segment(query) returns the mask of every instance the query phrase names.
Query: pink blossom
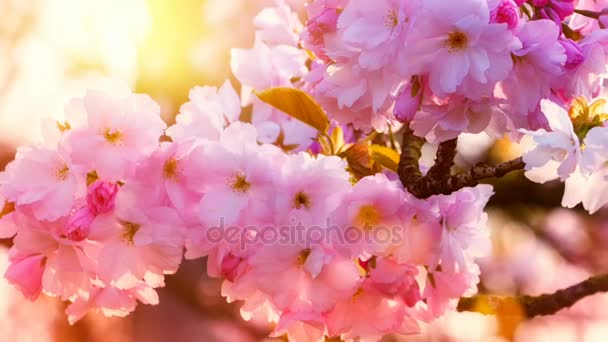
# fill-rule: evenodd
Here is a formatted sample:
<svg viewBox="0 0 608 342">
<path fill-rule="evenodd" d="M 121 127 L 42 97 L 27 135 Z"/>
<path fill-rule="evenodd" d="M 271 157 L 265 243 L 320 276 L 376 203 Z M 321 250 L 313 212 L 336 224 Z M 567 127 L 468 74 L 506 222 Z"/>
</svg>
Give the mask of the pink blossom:
<svg viewBox="0 0 608 342">
<path fill-rule="evenodd" d="M 163 207 L 144 208 L 138 207 L 138 194 L 125 186 L 119 193 L 116 200 L 116 208 L 114 213 L 97 216 L 92 223 L 88 239 L 100 244 L 102 248 L 87 247 L 84 252 L 93 253 L 98 261 L 97 270 L 101 280 L 120 289 L 128 289 L 132 288 L 142 281 L 153 287 L 157 287 L 163 284 L 164 274 L 171 274 L 176 271 L 182 259 L 183 237 L 183 230 L 181 220 L 175 211 L 169 208 Z"/>
<path fill-rule="evenodd" d="M 442 234 L 441 240 L 439 245 L 442 270 L 459 273 L 467 271 L 476 257 L 484 257 L 490 255 L 491 247 L 490 233 L 487 224 L 487 215 L 483 210 L 493 192 L 492 187 L 487 185 L 479 185 L 474 188 L 466 188 L 458 191 L 448 196 L 441 196 L 437 199 L 441 216 Z"/>
<path fill-rule="evenodd" d="M 527 21 L 517 32 L 517 37 L 521 40 L 523 47 L 513 52 L 515 61 L 514 67 L 508 78 L 501 83 L 501 91 L 508 100 L 509 106 L 515 115 L 526 115 L 536 109 L 541 99 L 548 97 L 550 93 L 551 79 L 562 74 L 566 58 L 565 50 L 558 40 L 560 29 L 556 24 L 548 20 Z"/>
<path fill-rule="evenodd" d="M 373 71 L 381 68 L 395 71 L 400 70 L 405 71 L 407 63 L 401 63 L 406 57 L 407 49 L 403 49 L 408 37 L 408 31 L 413 24 L 416 11 L 419 7 L 418 1 L 390 0 L 380 0 L 375 2 L 355 1 L 350 1 L 344 8 L 338 19 L 337 28 L 337 38 L 347 46 L 341 47 L 337 44 L 329 44 L 326 48 L 327 54 L 334 60 L 347 63 L 354 63 L 363 69 Z M 338 47 L 337 52 L 333 51 L 334 47 Z"/>
<path fill-rule="evenodd" d="M 16 159 L 7 166 L 5 171 L 0 176 L 0 191 L 5 198 L 13 203 L 18 207 L 24 207 L 31 211 L 39 220 L 55 220 L 68 214 L 72 208 L 76 196 L 85 190 L 80 169 L 73 165 L 68 157 L 64 153 L 43 148 L 20 148 L 17 153 Z"/>
<path fill-rule="evenodd" d="M 114 208 L 116 195 L 119 189 L 119 185 L 112 182 L 106 182 L 101 180 L 97 180 L 90 185 L 89 184 L 87 195 L 87 201 L 88 207 L 94 215 L 98 215 L 111 212 Z"/>
<path fill-rule="evenodd" d="M 190 90 L 189 97 L 190 101 L 182 106 L 179 113 L 176 118 L 176 124 L 167 129 L 167 135 L 171 137 L 175 142 L 180 142 L 192 138 L 199 138 L 211 140 L 217 140 L 225 127 L 230 123 L 238 120 L 241 110 L 240 99 L 229 80 L 226 80 L 223 85 L 219 89 L 215 87 L 195 87 Z"/>
<path fill-rule="evenodd" d="M 392 106 L 400 88 L 402 80 L 398 74 L 387 70 L 365 71 L 356 65 L 336 63 L 327 66 L 314 63 L 311 73 L 304 79 L 307 81 L 306 88 L 329 114 L 331 118 L 342 124 L 351 124 L 357 129 L 367 130 L 374 129 L 381 132 L 386 132 L 392 120 Z"/>
<path fill-rule="evenodd" d="M 380 255 L 389 254 L 394 249 L 399 247 L 401 240 L 393 241 L 394 230 L 401 230 L 408 222 L 407 217 L 410 213 L 403 208 L 406 200 L 405 192 L 381 173 L 376 175 L 363 178 L 353 187 L 352 191 L 344 196 L 340 205 L 332 216 L 332 222 L 339 225 L 346 243 L 337 240 L 334 247 L 352 258 L 359 258 L 364 252 L 373 255 Z M 377 240 L 375 230 L 389 235 L 388 242 L 383 234 Z"/>
<path fill-rule="evenodd" d="M 275 219 L 278 224 L 290 224 L 295 221 L 307 225 L 325 225 L 330 213 L 338 206 L 343 197 L 351 188 L 349 180 L 350 176 L 346 170 L 345 162 L 336 157 L 319 156 L 315 158 L 306 153 L 300 153 L 291 156 L 282 167 L 283 172 L 279 185 L 281 192 L 276 195 L 276 210 Z"/>
<path fill-rule="evenodd" d="M 114 95 L 96 91 L 89 91 L 84 98 L 73 100 L 68 109 L 68 122 L 76 122 L 85 121 L 80 125 L 73 124 L 69 134 L 66 138 L 66 145 L 70 150 L 74 164 L 84 167 L 88 171 L 96 171 L 101 179 L 116 181 L 124 179 L 132 175 L 137 162 L 151 153 L 158 145 L 159 138 L 163 133 L 166 126 L 160 117 L 160 108 L 149 96 L 140 94 Z"/>
<path fill-rule="evenodd" d="M 521 48 L 521 43 L 513 35 L 504 24 L 489 23 L 489 12 L 486 1 L 474 0 L 460 1 L 456 3 L 448 3 L 439 0 L 423 1 L 424 14 L 414 27 L 415 31 L 412 35 L 417 38 L 412 41 L 408 54 L 408 61 L 413 72 L 423 72 L 429 74 L 430 87 L 436 95 L 441 96 L 459 91 L 468 96 L 479 96 L 479 92 L 492 93 L 495 82 L 505 79 L 513 67 L 511 52 Z M 476 89 L 478 85 L 483 85 L 484 89 Z"/>
<path fill-rule="evenodd" d="M 271 46 L 284 45 L 297 46 L 299 39 L 298 34 L 303 28 L 303 24 L 299 21 L 297 13 L 293 12 L 289 6 L 282 0 L 278 0 L 274 7 L 268 7 L 263 9 L 254 19 L 254 25 L 256 28 L 256 38 Z"/>
</svg>

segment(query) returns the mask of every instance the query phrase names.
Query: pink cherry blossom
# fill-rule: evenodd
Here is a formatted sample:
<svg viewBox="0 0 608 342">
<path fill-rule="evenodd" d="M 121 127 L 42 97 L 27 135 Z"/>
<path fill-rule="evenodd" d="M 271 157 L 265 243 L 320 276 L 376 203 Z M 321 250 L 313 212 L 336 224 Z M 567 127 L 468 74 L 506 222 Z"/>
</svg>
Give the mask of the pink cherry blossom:
<svg viewBox="0 0 608 342">
<path fill-rule="evenodd" d="M 441 96 L 459 91 L 466 95 L 479 96 L 469 85 L 482 84 L 491 92 L 495 82 L 505 79 L 513 67 L 511 53 L 521 48 L 521 43 L 513 35 L 504 24 L 489 23 L 489 11 L 486 1 L 476 0 L 468 0 L 448 5 L 443 1 L 433 0 L 423 2 L 423 10 L 428 12 L 416 23 L 414 36 L 418 38 L 411 43 L 409 51 L 409 63 L 414 72 L 429 72 L 430 86 L 434 93 Z"/>
<path fill-rule="evenodd" d="M 147 95 L 136 94 L 120 95 L 109 94 L 97 91 L 89 91 L 84 98 L 74 100 L 68 108 L 68 122 L 83 122 L 82 126 L 74 124 L 67 137 L 65 142 L 70 151 L 74 164 L 81 166 L 88 171 L 96 171 L 101 179 L 117 181 L 132 175 L 137 162 L 149 155 L 158 145 L 159 138 L 163 133 L 166 126 L 160 117 L 160 107 Z"/>
<path fill-rule="evenodd" d="M 522 44 L 522 48 L 512 52 L 516 56 L 513 70 L 505 81 L 501 82 L 501 90 L 505 97 L 509 99 L 509 106 L 515 115 L 525 115 L 535 110 L 541 100 L 548 97 L 550 93 L 550 81 L 553 77 L 560 76 L 563 72 L 563 67 L 566 61 L 565 48 L 557 41 L 560 34 L 559 26 L 548 20 L 528 21 L 520 27 L 516 34 Z"/>
<path fill-rule="evenodd" d="M 191 138 L 199 138 L 213 140 L 217 140 L 227 124 L 238 120 L 241 110 L 240 100 L 230 81 L 227 80 L 219 89 L 215 87 L 195 87 L 191 90 L 189 95 L 190 101 L 182 106 L 179 113 L 176 118 L 176 124 L 167 129 L 167 135 L 171 137 L 176 143 Z"/>
<path fill-rule="evenodd" d="M 40 220 L 55 220 L 69 213 L 74 203 L 74 196 L 84 191 L 83 181 L 79 179 L 82 174 L 77 166 L 73 165 L 66 153 L 43 148 L 20 148 L 14 161 L 9 164 L 0 176 L 0 190 L 3 196 L 17 206 L 27 208 Z"/>
<path fill-rule="evenodd" d="M 349 181 L 350 176 L 346 170 L 346 164 L 337 157 L 329 157 L 319 156 L 315 158 L 306 153 L 300 153 L 290 157 L 282 167 L 283 172 L 280 182 L 281 193 L 277 194 L 275 221 L 280 224 L 289 224 L 294 221 L 301 222 L 306 225 L 317 225 L 324 226 L 330 214 L 339 204 L 343 197 L 351 188 Z"/>
<path fill-rule="evenodd" d="M 116 208 L 114 213 L 97 216 L 92 223 L 88 239 L 101 244 L 101 249 L 92 248 L 84 249 L 88 253 L 94 253 L 98 262 L 97 269 L 101 280 L 120 289 L 130 289 L 142 281 L 153 287 L 157 287 L 163 284 L 164 274 L 171 274 L 176 271 L 182 259 L 183 231 L 181 220 L 175 211 L 166 207 L 158 207 L 147 210 L 137 207 L 137 194 L 126 188 L 122 188 L 116 200 Z"/>
</svg>

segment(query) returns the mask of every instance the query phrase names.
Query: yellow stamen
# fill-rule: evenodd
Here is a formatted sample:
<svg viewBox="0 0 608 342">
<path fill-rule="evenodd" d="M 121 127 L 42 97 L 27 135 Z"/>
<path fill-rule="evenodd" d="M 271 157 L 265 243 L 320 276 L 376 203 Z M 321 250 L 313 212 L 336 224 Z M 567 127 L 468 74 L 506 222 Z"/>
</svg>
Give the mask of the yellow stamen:
<svg viewBox="0 0 608 342">
<path fill-rule="evenodd" d="M 449 34 L 445 44 L 448 49 L 450 53 L 466 49 L 469 43 L 469 38 L 465 33 L 458 31 L 454 31 Z"/>
<path fill-rule="evenodd" d="M 232 177 L 230 181 L 230 186 L 233 190 L 233 191 L 241 193 L 245 193 L 250 189 L 251 185 L 247 180 L 246 176 L 244 174 L 237 172 Z"/>
<path fill-rule="evenodd" d="M 167 179 L 171 179 L 175 180 L 177 178 L 178 166 L 177 160 L 175 158 L 171 158 L 164 163 L 163 172 L 165 178 Z"/>
<path fill-rule="evenodd" d="M 134 244 L 134 237 L 135 235 L 141 227 L 139 224 L 134 223 L 126 221 L 122 221 L 121 224 L 123 227 L 123 232 L 122 236 L 125 241 L 130 244 Z"/>
<path fill-rule="evenodd" d="M 58 180 L 63 181 L 67 179 L 69 175 L 70 171 L 69 167 L 67 165 L 63 164 L 63 166 L 56 169 L 55 172 L 55 176 Z"/>
<path fill-rule="evenodd" d="M 399 19 L 397 10 L 393 9 L 391 9 L 385 17 L 384 19 L 385 25 L 388 29 L 392 30 L 396 28 L 399 24 Z"/>
<path fill-rule="evenodd" d="M 380 223 L 381 219 L 381 214 L 375 206 L 371 205 L 366 205 L 361 207 L 360 207 L 356 218 L 356 222 L 365 230 L 369 230 L 373 229 L 376 225 Z"/>
<path fill-rule="evenodd" d="M 298 256 L 296 261 L 297 265 L 302 266 L 305 264 L 312 251 L 310 251 L 312 250 L 308 248 L 303 250 L 302 250 Z"/>
<path fill-rule="evenodd" d="M 117 130 L 112 130 L 108 128 L 104 131 L 103 135 L 106 141 L 113 145 L 119 145 L 121 144 L 123 139 L 123 133 Z"/>
<path fill-rule="evenodd" d="M 303 207 L 307 209 L 310 209 L 310 199 L 308 195 L 306 193 L 302 192 L 298 192 L 295 196 L 294 201 L 294 206 L 296 209 L 300 209 Z"/>
</svg>

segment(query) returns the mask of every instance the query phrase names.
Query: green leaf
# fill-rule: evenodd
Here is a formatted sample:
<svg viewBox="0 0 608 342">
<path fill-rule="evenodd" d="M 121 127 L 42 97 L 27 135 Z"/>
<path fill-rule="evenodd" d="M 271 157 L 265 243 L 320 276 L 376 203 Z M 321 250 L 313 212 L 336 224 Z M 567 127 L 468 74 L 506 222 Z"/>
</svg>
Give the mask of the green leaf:
<svg viewBox="0 0 608 342">
<path fill-rule="evenodd" d="M 318 103 L 309 95 L 305 92 L 301 90 L 293 88 L 272 88 L 256 94 L 261 100 L 297 119 L 305 123 L 323 133 L 327 133 L 329 126 L 329 121 L 324 111 Z"/>
<path fill-rule="evenodd" d="M 391 171 L 396 172 L 398 168 L 400 156 L 396 151 L 390 148 L 384 146 L 378 145 L 371 145 L 370 148 L 371 154 L 376 163 Z"/>
</svg>

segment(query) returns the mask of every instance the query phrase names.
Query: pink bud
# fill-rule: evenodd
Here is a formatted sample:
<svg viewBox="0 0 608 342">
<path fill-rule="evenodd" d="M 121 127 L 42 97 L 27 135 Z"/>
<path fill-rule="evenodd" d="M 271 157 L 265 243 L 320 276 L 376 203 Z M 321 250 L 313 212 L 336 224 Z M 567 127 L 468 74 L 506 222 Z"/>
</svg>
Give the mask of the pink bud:
<svg viewBox="0 0 608 342">
<path fill-rule="evenodd" d="M 404 86 L 400 92 L 396 100 L 393 113 L 397 121 L 404 123 L 412 121 L 420 106 L 422 98 L 422 92 L 420 89 L 419 83 L 417 81 L 413 81 Z"/>
<path fill-rule="evenodd" d="M 574 5 L 573 0 L 530 0 L 529 2 L 535 7 L 543 9 L 539 12 L 541 17 L 556 21 L 560 25 L 562 20 L 574 13 Z"/>
<path fill-rule="evenodd" d="M 69 219 L 66 225 L 65 230 L 65 234 L 67 238 L 73 241 L 82 241 L 87 237 L 90 230 L 90 226 L 95 217 L 95 215 L 88 206 L 84 206 L 76 211 Z"/>
<path fill-rule="evenodd" d="M 42 255 L 34 255 L 12 260 L 5 274 L 5 278 L 11 283 L 18 287 L 25 297 L 33 301 L 39 296 L 42 290 L 42 278 L 44 271 L 46 258 Z"/>
<path fill-rule="evenodd" d="M 518 8 L 517 4 L 511 0 L 502 0 L 496 8 L 491 11 L 491 17 L 490 22 L 495 23 L 506 23 L 509 29 L 514 29 L 517 25 L 519 21 L 519 17 Z"/>
<path fill-rule="evenodd" d="M 551 6 L 553 10 L 557 13 L 562 20 L 571 15 L 574 13 L 574 4 L 573 0 L 552 0 Z"/>
<path fill-rule="evenodd" d="M 110 182 L 106 182 L 98 180 L 89 186 L 87 196 L 87 203 L 90 209 L 93 214 L 98 215 L 110 212 L 114 209 L 115 198 L 119 188 L 118 184 Z"/>
<path fill-rule="evenodd" d="M 572 40 L 567 38 L 560 38 L 559 42 L 565 49 L 567 59 L 565 64 L 565 68 L 569 70 L 573 69 L 579 66 L 584 60 L 583 51 L 579 44 Z"/>
</svg>

